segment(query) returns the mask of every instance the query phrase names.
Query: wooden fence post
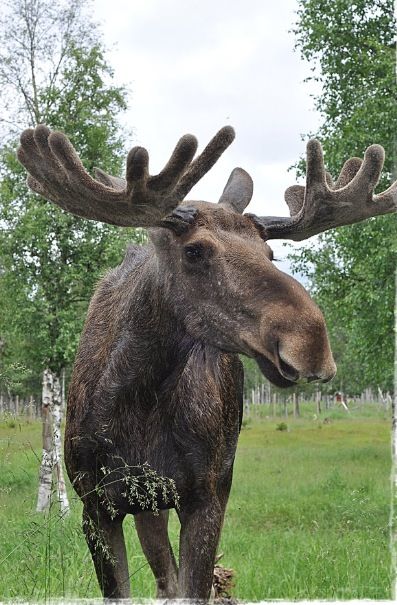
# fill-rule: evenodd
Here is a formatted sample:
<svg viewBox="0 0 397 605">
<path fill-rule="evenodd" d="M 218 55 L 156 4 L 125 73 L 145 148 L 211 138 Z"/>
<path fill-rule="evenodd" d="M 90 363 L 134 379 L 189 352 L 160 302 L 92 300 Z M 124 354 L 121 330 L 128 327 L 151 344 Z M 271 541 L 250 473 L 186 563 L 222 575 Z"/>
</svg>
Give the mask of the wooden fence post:
<svg viewBox="0 0 397 605">
<path fill-rule="evenodd" d="M 277 398 L 277 394 L 275 391 L 273 394 L 273 403 L 272 416 L 275 417 L 276 415 L 276 410 Z"/>
<path fill-rule="evenodd" d="M 321 395 L 322 397 L 321 391 L 317 390 L 315 395 L 316 407 L 317 414 L 320 415 L 321 413 Z"/>
<path fill-rule="evenodd" d="M 300 415 L 299 401 L 298 398 L 297 394 L 294 392 L 292 396 L 293 404 L 293 409 L 294 417 L 299 417 Z"/>
</svg>

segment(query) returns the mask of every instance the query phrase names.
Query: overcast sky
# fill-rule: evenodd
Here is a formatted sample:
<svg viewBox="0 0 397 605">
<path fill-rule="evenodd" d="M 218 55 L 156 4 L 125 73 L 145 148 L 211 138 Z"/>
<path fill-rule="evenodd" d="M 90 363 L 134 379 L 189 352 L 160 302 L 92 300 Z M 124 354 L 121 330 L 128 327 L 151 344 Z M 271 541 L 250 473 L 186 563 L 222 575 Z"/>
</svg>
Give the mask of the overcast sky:
<svg viewBox="0 0 397 605">
<path fill-rule="evenodd" d="M 132 130 L 131 145 L 144 145 L 150 153 L 150 173 L 156 173 L 163 167 L 179 137 L 188 131 L 196 135 L 201 149 L 221 126 L 229 124 L 236 129 L 236 140 L 213 169 L 189 194 L 188 198 L 217 201 L 232 169 L 239 165 L 250 173 L 254 181 L 254 196 L 248 210 L 259 215 L 288 215 L 288 210 L 283 200 L 284 189 L 295 182 L 295 173 L 286 171 L 304 152 L 305 146 L 300 135 L 316 131 L 320 118 L 314 110 L 311 95 L 315 90 L 314 85 L 303 81 L 310 73 L 310 66 L 302 61 L 294 49 L 294 35 L 289 33 L 296 19 L 297 0 L 239 0 L 134 0 L 94 0 L 95 17 L 100 22 L 117 82 L 127 84 L 130 90 L 129 110 L 124 123 Z M 285 250 L 273 241 L 277 256 L 285 255 Z"/>
</svg>

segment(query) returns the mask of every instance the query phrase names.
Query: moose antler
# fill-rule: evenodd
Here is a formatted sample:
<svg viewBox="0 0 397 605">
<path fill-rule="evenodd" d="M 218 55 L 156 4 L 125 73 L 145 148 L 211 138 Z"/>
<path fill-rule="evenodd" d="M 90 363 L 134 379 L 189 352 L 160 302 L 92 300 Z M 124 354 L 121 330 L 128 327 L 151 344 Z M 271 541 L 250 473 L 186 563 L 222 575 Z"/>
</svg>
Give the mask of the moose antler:
<svg viewBox="0 0 397 605">
<path fill-rule="evenodd" d="M 192 161 L 197 148 L 197 139 L 192 135 L 184 135 L 177 144 L 165 168 L 157 176 L 150 176 L 148 172 L 148 152 L 143 147 L 135 147 L 128 153 L 126 173 L 126 180 L 111 176 L 96 168 L 96 181 L 86 171 L 73 147 L 66 136 L 59 132 L 52 132 L 44 125 L 40 125 L 33 129 L 25 130 L 21 136 L 21 144 L 17 153 L 19 161 L 23 164 L 29 173 L 28 184 L 31 189 L 68 211 L 78 216 L 120 226 L 151 227 L 159 225 L 162 218 L 171 212 L 184 198 L 191 189 L 211 168 L 234 139 L 234 130 L 228 126 L 221 129 L 197 158 Z"/>
<path fill-rule="evenodd" d="M 352 158 L 345 163 L 335 185 L 325 169 L 321 144 L 314 139 L 307 143 L 307 162 L 306 187 L 296 185 L 288 188 L 285 193 L 285 198 L 290 210 L 290 217 L 252 217 L 259 226 L 264 229 L 266 239 L 288 239 L 300 241 L 335 227 L 356 223 L 371 217 L 397 211 L 397 181 L 385 191 L 377 195 L 373 193 L 381 173 L 384 160 L 384 149 L 379 145 L 372 145 L 366 150 L 364 160 Z"/>
</svg>

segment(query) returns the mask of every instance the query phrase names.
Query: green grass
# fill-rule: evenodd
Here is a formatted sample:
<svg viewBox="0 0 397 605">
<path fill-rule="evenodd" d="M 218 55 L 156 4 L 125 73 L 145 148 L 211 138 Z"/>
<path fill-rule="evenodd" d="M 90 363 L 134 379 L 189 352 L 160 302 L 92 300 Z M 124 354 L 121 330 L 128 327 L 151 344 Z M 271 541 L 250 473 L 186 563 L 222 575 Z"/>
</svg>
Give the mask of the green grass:
<svg viewBox="0 0 397 605">
<path fill-rule="evenodd" d="M 224 553 L 222 564 L 236 571 L 234 596 L 246 600 L 273 599 L 389 599 L 391 585 L 389 539 L 390 477 L 390 421 L 376 405 L 354 409 L 349 415 L 338 410 L 326 410 L 320 419 L 314 416 L 313 406 L 302 409 L 303 418 L 267 418 L 263 406 L 255 410 L 257 416 L 248 420 L 240 438 L 233 483 L 219 551 Z M 0 426 L 0 599 L 20 597 L 35 600 L 53 597 L 100 597 L 90 558 L 80 528 L 81 504 L 72 497 L 72 514 L 62 522 L 55 505 L 46 516 L 35 513 L 41 434 L 40 424 L 4 419 Z M 126 518 L 125 527 L 134 596 L 154 596 L 154 584 L 151 573 L 139 546 L 132 518 Z M 173 512 L 171 518 L 171 540 L 177 553 L 178 521 Z M 275 430 L 281 421 L 287 424 L 288 430 Z"/>
</svg>

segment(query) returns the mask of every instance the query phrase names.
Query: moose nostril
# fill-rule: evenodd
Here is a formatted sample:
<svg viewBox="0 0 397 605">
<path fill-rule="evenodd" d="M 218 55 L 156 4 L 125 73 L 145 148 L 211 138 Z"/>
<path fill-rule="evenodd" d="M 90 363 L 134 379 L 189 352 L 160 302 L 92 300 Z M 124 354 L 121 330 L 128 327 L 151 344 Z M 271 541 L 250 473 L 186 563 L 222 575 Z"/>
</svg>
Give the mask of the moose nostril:
<svg viewBox="0 0 397 605">
<path fill-rule="evenodd" d="M 286 378 L 291 380 L 296 382 L 299 378 L 299 372 L 292 366 L 284 361 L 280 355 L 279 354 L 279 359 L 280 369 L 282 373 Z"/>
</svg>

